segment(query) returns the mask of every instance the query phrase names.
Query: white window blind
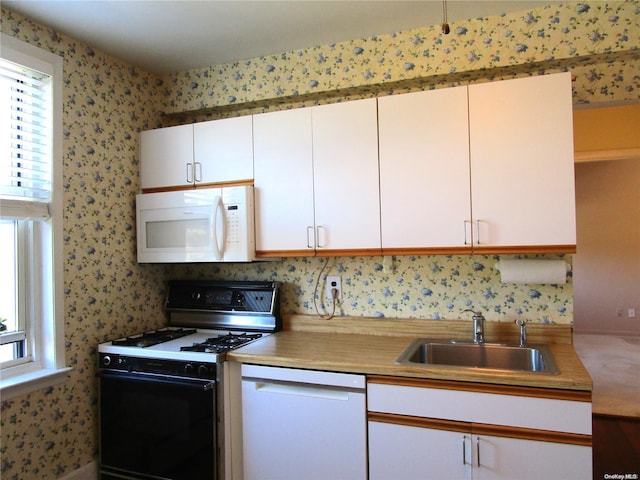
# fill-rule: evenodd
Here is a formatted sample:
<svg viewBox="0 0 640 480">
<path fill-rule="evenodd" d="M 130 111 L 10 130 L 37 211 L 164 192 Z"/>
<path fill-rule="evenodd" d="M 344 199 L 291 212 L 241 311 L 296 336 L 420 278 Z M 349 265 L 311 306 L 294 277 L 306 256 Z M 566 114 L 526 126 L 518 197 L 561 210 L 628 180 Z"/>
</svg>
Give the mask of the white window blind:
<svg viewBox="0 0 640 480">
<path fill-rule="evenodd" d="M 5 60 L 0 60 L 0 84 L 2 103 L 0 110 L 0 120 L 3 134 L 2 143 L 2 157 L 0 165 L 0 198 L 48 203 L 51 197 L 51 133 L 50 104 L 51 100 L 49 75 L 16 64 Z M 34 208 L 44 211 L 32 204 L 24 215 L 33 217 Z M 12 203 L 12 213 L 15 217 L 17 203 Z M 8 206 L 5 201 L 0 215 Z"/>
</svg>

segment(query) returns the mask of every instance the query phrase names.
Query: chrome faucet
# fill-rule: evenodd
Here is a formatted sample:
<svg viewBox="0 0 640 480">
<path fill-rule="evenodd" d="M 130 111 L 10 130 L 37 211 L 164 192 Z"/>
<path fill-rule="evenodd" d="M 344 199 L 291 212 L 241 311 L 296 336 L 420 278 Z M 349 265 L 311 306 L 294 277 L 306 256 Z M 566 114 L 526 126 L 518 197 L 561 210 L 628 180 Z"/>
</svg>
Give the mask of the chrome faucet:
<svg viewBox="0 0 640 480">
<path fill-rule="evenodd" d="M 526 335 L 526 325 L 525 321 L 521 319 L 517 319 L 515 322 L 516 324 L 520 329 L 520 337 L 519 346 L 522 347 L 526 345 L 527 338 Z"/>
<path fill-rule="evenodd" d="M 473 321 L 473 343 L 484 343 L 484 325 L 485 319 L 481 311 L 477 312 L 469 309 L 463 311 L 465 312 L 469 312 L 473 313 L 472 319 Z"/>
</svg>

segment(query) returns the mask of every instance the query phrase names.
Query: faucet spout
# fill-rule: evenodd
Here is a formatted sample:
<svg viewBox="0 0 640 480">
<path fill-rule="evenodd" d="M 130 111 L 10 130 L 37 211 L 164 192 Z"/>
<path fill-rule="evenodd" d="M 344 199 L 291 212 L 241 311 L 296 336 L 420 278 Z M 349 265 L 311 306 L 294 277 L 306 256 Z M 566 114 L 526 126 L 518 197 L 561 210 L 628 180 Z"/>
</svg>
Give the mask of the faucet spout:
<svg viewBox="0 0 640 480">
<path fill-rule="evenodd" d="M 476 312 L 472 310 L 465 310 L 465 312 L 469 312 L 473 313 L 472 319 L 473 321 L 473 343 L 484 343 L 484 327 L 485 319 L 481 311 Z"/>
</svg>

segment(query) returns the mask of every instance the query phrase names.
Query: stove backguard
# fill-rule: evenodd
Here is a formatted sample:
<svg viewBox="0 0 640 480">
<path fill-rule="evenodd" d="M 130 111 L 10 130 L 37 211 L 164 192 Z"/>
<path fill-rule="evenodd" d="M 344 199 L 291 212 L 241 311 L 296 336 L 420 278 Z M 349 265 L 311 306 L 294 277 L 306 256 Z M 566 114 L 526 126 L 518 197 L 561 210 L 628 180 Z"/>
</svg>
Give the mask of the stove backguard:
<svg viewBox="0 0 640 480">
<path fill-rule="evenodd" d="M 199 281 L 170 281 L 164 309 L 169 313 L 169 326 L 222 329 L 271 333 L 281 330 L 281 322 L 277 282 Z"/>
</svg>

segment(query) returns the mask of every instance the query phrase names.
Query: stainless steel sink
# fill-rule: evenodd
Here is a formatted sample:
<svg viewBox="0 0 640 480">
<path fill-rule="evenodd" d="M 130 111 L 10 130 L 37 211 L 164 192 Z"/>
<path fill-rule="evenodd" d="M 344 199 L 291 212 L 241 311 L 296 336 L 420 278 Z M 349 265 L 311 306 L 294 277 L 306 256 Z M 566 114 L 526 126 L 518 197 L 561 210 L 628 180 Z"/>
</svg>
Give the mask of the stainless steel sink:
<svg viewBox="0 0 640 480">
<path fill-rule="evenodd" d="M 425 339 L 417 339 L 406 349 L 396 362 L 398 364 L 409 364 L 449 366 L 492 369 L 510 371 L 521 371 L 545 373 L 557 373 L 557 368 L 552 354 L 547 346 L 540 345 L 532 346 L 522 346 L 505 344 L 468 342 Z"/>
</svg>

